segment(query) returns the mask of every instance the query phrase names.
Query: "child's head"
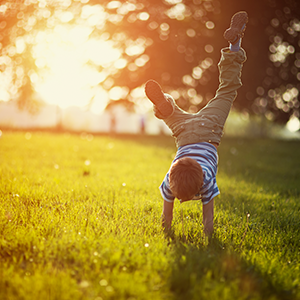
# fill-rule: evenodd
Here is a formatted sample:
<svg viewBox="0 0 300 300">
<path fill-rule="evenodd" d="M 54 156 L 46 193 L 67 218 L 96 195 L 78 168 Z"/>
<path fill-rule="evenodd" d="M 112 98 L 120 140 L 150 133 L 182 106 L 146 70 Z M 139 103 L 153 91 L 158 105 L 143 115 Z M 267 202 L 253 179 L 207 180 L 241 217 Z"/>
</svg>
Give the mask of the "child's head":
<svg viewBox="0 0 300 300">
<path fill-rule="evenodd" d="M 198 193 L 201 188 L 203 184 L 203 172 L 201 166 L 195 160 L 188 157 L 183 157 L 185 158 L 178 159 L 172 166 L 170 170 L 169 176 L 170 188 L 172 192 L 175 197 L 184 201 L 190 200 Z"/>
</svg>

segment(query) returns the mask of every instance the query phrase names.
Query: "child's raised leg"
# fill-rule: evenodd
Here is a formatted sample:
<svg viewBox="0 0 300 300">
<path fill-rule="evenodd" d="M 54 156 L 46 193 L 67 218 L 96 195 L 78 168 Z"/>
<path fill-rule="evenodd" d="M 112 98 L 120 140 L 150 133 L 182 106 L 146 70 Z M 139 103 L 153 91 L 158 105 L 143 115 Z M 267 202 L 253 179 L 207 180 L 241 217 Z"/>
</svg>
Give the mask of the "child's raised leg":
<svg viewBox="0 0 300 300">
<path fill-rule="evenodd" d="M 219 71 L 219 78 L 220 84 L 215 96 L 203 109 L 198 112 L 199 115 L 216 116 L 218 119 L 217 124 L 223 127 L 237 94 L 237 90 L 242 86 L 241 78 L 241 72 L 243 64 L 246 60 L 246 55 L 244 50 L 240 48 L 241 38 L 243 36 L 248 17 L 246 12 L 239 12 L 234 15 L 231 20 L 231 27 L 225 31 L 224 36 L 228 41 L 231 47 L 222 49 L 220 61 L 218 65 Z M 235 49 L 233 52 L 230 48 Z"/>
</svg>

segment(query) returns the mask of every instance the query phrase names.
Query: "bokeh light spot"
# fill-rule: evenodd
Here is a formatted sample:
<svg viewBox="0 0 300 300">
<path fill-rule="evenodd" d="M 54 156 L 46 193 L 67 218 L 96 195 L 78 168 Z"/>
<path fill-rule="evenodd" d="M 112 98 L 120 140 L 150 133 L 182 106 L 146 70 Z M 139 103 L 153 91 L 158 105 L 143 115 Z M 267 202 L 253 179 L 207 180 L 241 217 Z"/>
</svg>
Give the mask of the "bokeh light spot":
<svg viewBox="0 0 300 300">
<path fill-rule="evenodd" d="M 207 21 L 205 25 L 206 25 L 207 29 L 211 29 L 210 30 L 214 28 L 215 26 L 215 24 L 211 21 Z"/>
</svg>

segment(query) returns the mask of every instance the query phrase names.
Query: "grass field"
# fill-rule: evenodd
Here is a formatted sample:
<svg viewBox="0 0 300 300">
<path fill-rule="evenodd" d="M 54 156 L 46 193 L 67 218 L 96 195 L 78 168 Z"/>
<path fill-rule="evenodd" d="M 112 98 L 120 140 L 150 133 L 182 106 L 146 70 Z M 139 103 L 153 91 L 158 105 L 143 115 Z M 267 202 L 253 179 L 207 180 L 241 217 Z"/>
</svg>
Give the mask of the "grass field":
<svg viewBox="0 0 300 300">
<path fill-rule="evenodd" d="M 163 233 L 160 223 L 162 202 L 158 187 L 168 169 L 176 150 L 172 138 L 152 137 L 115 137 L 67 134 L 14 132 L 4 131 L 0 140 L 0 299 L 6 300 L 17 299 L 60 299 L 91 299 L 95 300 L 118 299 L 138 300 L 143 299 L 273 299 L 300 299 L 300 158 L 299 154 L 300 142 L 267 140 L 224 139 L 219 149 L 219 169 L 217 179 L 221 194 L 215 201 L 215 234 L 210 244 L 202 235 L 202 207 L 198 201 L 175 205 L 174 232 L 168 236 Z"/>
</svg>

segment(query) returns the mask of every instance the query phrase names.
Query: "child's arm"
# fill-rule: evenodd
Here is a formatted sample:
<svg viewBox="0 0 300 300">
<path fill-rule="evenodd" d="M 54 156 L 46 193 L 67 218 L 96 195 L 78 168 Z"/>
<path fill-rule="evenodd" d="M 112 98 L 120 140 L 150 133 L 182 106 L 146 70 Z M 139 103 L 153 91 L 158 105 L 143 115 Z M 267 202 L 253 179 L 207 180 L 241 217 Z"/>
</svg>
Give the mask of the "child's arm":
<svg viewBox="0 0 300 300">
<path fill-rule="evenodd" d="M 174 204 L 173 202 L 171 203 L 164 200 L 163 210 L 162 217 L 162 224 L 163 228 L 168 230 L 172 228 L 171 227 L 173 216 L 173 208 Z"/>
<path fill-rule="evenodd" d="M 212 234 L 213 232 L 213 228 L 214 210 L 214 199 L 213 199 L 207 204 L 203 205 L 203 218 L 204 232 L 209 238 Z"/>
</svg>

